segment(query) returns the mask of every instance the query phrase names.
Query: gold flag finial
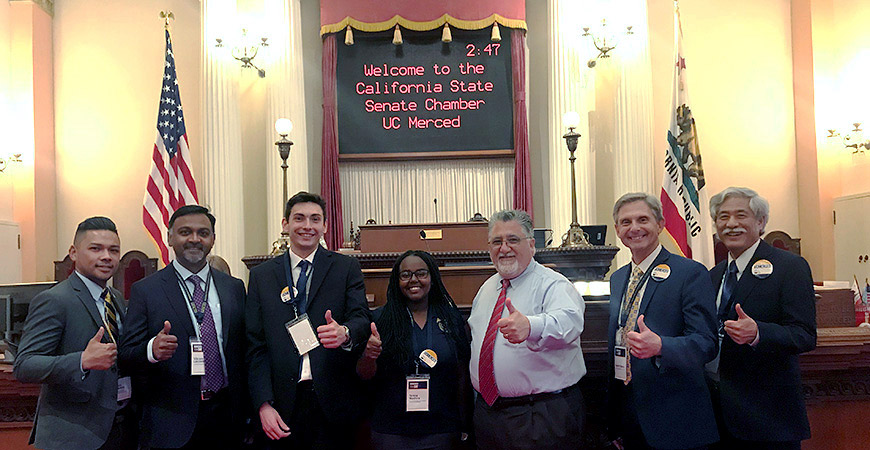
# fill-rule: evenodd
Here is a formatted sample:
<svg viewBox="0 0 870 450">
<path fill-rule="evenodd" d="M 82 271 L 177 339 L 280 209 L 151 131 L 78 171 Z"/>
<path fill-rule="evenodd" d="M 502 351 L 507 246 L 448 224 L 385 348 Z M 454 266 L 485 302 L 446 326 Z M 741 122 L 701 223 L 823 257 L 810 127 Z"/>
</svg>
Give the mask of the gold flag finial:
<svg viewBox="0 0 870 450">
<path fill-rule="evenodd" d="M 174 13 L 170 11 L 161 11 L 159 14 L 160 18 L 164 18 L 164 23 L 165 29 L 168 29 L 170 20 L 174 20 L 175 18 Z"/>
</svg>

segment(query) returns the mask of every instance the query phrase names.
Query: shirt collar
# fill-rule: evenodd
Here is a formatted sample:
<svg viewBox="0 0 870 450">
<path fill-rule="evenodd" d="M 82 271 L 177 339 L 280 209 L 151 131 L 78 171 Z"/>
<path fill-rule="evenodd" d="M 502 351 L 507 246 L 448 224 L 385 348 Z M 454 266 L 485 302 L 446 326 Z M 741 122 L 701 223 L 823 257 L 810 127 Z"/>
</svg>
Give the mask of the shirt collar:
<svg viewBox="0 0 870 450">
<path fill-rule="evenodd" d="M 295 254 L 292 250 L 288 249 L 288 252 L 290 257 L 291 269 L 293 269 L 297 267 L 300 261 L 305 260 L 309 262 L 313 266 L 315 256 L 318 250 L 319 246 L 318 245 L 305 259 Z"/>
<path fill-rule="evenodd" d="M 188 280 L 191 275 L 195 274 L 189 270 L 179 263 L 177 259 L 172 262 L 173 266 L 177 272 L 183 280 Z M 210 269 L 210 265 L 206 264 L 200 271 L 196 273 L 203 282 L 207 279 L 208 273 Z"/>
<path fill-rule="evenodd" d="M 75 274 L 82 280 L 92 297 L 96 300 L 101 300 L 102 293 L 105 288 L 101 287 L 93 281 L 75 270 Z"/>
<path fill-rule="evenodd" d="M 744 270 L 753 256 L 757 249 L 760 244 L 761 239 L 759 239 L 751 246 L 747 249 L 736 259 L 736 263 L 738 271 L 738 274 L 742 274 Z M 730 266 L 730 262 L 735 260 L 729 251 L 728 256 L 728 263 Z"/>
<path fill-rule="evenodd" d="M 528 274 L 535 270 L 533 266 L 539 265 L 533 258 L 521 274 L 513 278 L 509 279 L 512 286 L 516 282 L 521 280 Z M 499 274 L 500 279 L 504 280 L 505 278 Z"/>
<path fill-rule="evenodd" d="M 632 260 L 631 265 L 632 272 L 635 267 L 639 267 L 644 274 L 649 268 L 658 256 L 663 248 L 661 244 L 659 244 L 654 251 L 643 260 L 640 264 L 635 264 Z"/>
</svg>

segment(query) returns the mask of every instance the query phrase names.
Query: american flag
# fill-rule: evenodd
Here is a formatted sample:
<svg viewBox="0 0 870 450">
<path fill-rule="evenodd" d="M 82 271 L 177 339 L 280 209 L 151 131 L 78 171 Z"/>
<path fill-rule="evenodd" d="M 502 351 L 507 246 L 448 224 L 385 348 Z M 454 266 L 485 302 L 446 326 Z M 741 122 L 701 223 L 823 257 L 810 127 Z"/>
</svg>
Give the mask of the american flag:
<svg viewBox="0 0 870 450">
<path fill-rule="evenodd" d="M 185 204 L 198 204 L 196 186 L 192 172 L 191 158 L 183 115 L 169 30 L 165 30 L 166 45 L 165 64 L 157 124 L 157 133 L 153 151 L 153 162 L 146 189 L 143 208 L 143 223 L 159 250 L 164 266 L 170 262 L 170 251 L 166 238 L 169 219 L 173 211 Z"/>
</svg>

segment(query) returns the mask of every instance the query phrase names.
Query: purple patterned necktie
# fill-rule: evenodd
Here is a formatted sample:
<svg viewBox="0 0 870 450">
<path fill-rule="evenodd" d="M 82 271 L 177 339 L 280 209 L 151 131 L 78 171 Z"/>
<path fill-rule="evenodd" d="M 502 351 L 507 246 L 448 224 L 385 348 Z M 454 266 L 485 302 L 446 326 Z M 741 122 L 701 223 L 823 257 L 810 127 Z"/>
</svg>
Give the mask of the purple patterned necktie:
<svg viewBox="0 0 870 450">
<path fill-rule="evenodd" d="M 225 381 L 214 321 L 209 303 L 205 300 L 205 293 L 201 285 L 203 283 L 201 278 L 194 274 L 187 279 L 194 284 L 194 290 L 192 295 L 194 304 L 196 310 L 204 312 L 202 321 L 200 324 L 200 333 L 203 346 L 205 365 L 205 374 L 201 380 L 201 389 L 216 392 L 225 386 Z"/>
</svg>

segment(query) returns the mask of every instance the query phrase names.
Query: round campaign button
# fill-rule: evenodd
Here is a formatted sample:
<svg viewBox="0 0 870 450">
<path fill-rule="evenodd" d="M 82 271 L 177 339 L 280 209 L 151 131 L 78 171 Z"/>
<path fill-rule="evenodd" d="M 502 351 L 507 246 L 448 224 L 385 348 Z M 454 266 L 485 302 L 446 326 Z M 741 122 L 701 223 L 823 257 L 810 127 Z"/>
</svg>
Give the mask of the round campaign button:
<svg viewBox="0 0 870 450">
<path fill-rule="evenodd" d="M 660 264 L 653 269 L 651 273 L 651 277 L 656 281 L 662 281 L 668 278 L 670 274 L 671 270 L 667 264 Z"/>
<path fill-rule="evenodd" d="M 772 274 L 774 269 L 773 264 L 769 261 L 765 259 L 760 259 L 753 264 L 751 269 L 751 273 L 756 277 L 760 279 L 764 279 L 768 277 Z"/>
<path fill-rule="evenodd" d="M 429 367 L 432 368 L 437 364 L 437 355 L 434 350 L 428 349 L 424 349 L 421 353 L 419 357 L 420 360 Z"/>
<path fill-rule="evenodd" d="M 286 303 L 291 301 L 292 299 L 290 292 L 289 287 L 284 287 L 281 292 L 280 295 L 281 300 Z"/>
</svg>

